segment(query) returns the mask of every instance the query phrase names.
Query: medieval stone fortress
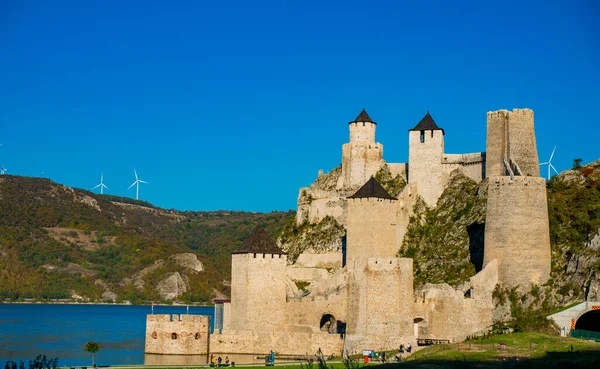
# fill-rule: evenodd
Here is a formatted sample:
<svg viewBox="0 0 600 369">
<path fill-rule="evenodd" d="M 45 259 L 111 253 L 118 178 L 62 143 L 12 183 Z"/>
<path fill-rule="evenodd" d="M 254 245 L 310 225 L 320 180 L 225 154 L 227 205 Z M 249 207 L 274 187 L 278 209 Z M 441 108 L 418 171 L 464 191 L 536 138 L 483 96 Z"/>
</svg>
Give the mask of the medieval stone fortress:
<svg viewBox="0 0 600 369">
<path fill-rule="evenodd" d="M 551 258 L 545 180 L 539 176 L 539 163 L 535 139 L 533 110 L 525 109 L 488 112 L 486 152 L 459 154 L 444 153 L 445 132 L 428 113 L 409 132 L 409 163 L 386 163 L 383 158 L 383 145 L 375 141 L 376 124 L 364 110 L 349 125 L 350 141 L 342 146 L 342 167 L 320 176 L 310 187 L 299 189 L 297 225 L 318 223 L 329 216 L 345 227 L 346 235 L 335 243 L 341 247 L 317 251 L 309 248 L 290 263 L 286 253 L 259 227 L 232 255 L 231 299 L 216 301 L 214 331 L 210 333 L 208 316 L 148 315 L 145 353 L 162 354 L 189 354 L 224 353 L 264 354 L 272 350 L 281 355 L 315 354 L 319 349 L 328 355 L 374 350 L 397 349 L 400 344 L 416 344 L 419 338 L 454 342 L 486 332 L 492 327 L 493 291 L 497 285 L 527 291 L 533 286 L 545 283 L 550 276 Z M 397 257 L 416 203 L 420 201 L 433 208 L 454 173 L 461 173 L 476 181 L 488 181 L 488 192 L 483 269 L 471 278 L 467 288 L 456 289 L 446 284 L 427 284 L 417 292 L 413 289 L 413 259 Z M 391 176 L 407 183 L 399 194 L 389 194 L 374 177 L 385 165 Z M 301 294 L 293 281 L 311 281 L 311 290 Z"/>
</svg>

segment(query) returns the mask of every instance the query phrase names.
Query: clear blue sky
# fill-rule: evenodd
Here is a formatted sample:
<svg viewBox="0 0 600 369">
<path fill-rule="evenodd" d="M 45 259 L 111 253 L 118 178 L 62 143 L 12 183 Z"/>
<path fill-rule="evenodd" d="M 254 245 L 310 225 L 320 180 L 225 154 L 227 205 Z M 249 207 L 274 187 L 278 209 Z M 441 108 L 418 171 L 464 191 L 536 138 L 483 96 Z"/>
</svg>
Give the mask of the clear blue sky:
<svg viewBox="0 0 600 369">
<path fill-rule="evenodd" d="M 527 107 L 534 110 L 540 160 L 546 159 L 556 144 L 555 166 L 560 170 L 569 169 L 575 156 L 587 162 L 599 159 L 600 119 L 600 4 L 595 1 L 238 1 L 58 1 L 0 0 L 0 144 L 0 161 L 12 174 L 47 177 L 65 185 L 89 189 L 98 183 L 101 171 L 111 194 L 135 197 L 135 192 L 125 190 L 133 181 L 133 166 L 148 184 L 140 187 L 140 198 L 166 208 L 203 210 L 224 209 L 263 211 L 295 209 L 299 187 L 311 184 L 320 168 L 329 171 L 341 163 L 341 145 L 348 141 L 348 124 L 364 107 L 378 124 L 377 140 L 383 144 L 387 162 L 407 162 L 407 132 L 428 110 L 446 133 L 446 153 L 485 151 L 486 111 Z"/>
</svg>

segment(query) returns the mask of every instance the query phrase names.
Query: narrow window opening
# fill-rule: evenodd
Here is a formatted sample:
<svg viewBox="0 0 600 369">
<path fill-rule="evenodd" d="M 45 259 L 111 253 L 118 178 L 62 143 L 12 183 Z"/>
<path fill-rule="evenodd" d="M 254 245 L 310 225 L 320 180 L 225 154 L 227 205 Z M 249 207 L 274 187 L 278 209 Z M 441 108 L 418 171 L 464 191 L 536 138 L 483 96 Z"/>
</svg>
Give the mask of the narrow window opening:
<svg viewBox="0 0 600 369">
<path fill-rule="evenodd" d="M 254 252 L 253 257 L 256 258 L 256 253 L 255 254 Z"/>
<path fill-rule="evenodd" d="M 420 133 L 420 142 L 423 143 L 425 142 L 425 134 L 423 130 L 421 130 Z"/>
<path fill-rule="evenodd" d="M 434 135 L 434 131 L 432 130 L 431 130 L 431 135 L 432 139 Z"/>
<path fill-rule="evenodd" d="M 263 258 L 267 257 L 265 256 L 267 255 L 263 253 Z"/>
</svg>

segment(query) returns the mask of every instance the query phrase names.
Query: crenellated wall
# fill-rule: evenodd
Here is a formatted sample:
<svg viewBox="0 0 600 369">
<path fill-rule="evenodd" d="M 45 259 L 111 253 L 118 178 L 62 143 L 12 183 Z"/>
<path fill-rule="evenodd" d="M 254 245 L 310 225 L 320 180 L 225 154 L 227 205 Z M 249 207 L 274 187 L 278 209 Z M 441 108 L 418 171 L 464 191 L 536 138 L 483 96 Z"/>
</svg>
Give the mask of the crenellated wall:
<svg viewBox="0 0 600 369">
<path fill-rule="evenodd" d="M 206 354 L 208 351 L 210 327 L 210 316 L 175 314 L 155 314 L 147 315 L 146 324 L 145 353 L 152 354 L 177 354 L 181 355 L 198 354 Z"/>
<path fill-rule="evenodd" d="M 275 330 L 282 329 L 285 319 L 286 285 L 285 280 L 286 272 L 287 256 L 280 254 L 260 254 L 245 253 L 245 254 L 232 254 L 231 308 L 230 328 L 234 330 Z"/>
</svg>

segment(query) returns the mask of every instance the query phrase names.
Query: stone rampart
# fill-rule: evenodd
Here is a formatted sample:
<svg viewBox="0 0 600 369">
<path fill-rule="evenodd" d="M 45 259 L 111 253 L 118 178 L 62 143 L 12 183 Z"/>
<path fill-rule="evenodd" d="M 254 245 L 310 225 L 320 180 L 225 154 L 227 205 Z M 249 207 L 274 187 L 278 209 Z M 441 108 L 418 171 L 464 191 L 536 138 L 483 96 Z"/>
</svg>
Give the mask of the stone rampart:
<svg viewBox="0 0 600 369">
<path fill-rule="evenodd" d="M 408 258 L 384 257 L 371 258 L 355 260 L 348 270 L 348 315 L 345 345 L 344 349 L 351 353 L 358 352 L 363 349 L 384 350 L 394 349 L 402 343 L 415 343 L 413 331 L 413 260 Z"/>
<path fill-rule="evenodd" d="M 235 330 L 253 329 L 258 330 L 278 330 L 282 328 L 285 319 L 286 285 L 286 269 L 287 259 L 286 255 L 276 254 L 248 254 L 232 254 L 232 263 L 231 304 L 231 328 Z"/>
<path fill-rule="evenodd" d="M 286 305 L 286 324 L 291 325 L 301 325 L 313 327 L 319 330 L 325 322 L 326 316 L 330 315 L 337 325 L 339 322 L 341 330 L 341 324 L 345 324 L 347 319 L 347 311 L 346 307 L 347 301 L 346 289 L 344 289 L 326 296 L 316 296 L 296 301 L 289 301 Z"/>
<path fill-rule="evenodd" d="M 527 289 L 532 284 L 544 284 L 549 277 L 551 264 L 551 256 L 546 189 L 546 183 L 544 179 L 539 177 L 521 177 L 517 176 L 512 178 L 508 177 L 494 177 L 489 179 L 485 234 L 484 265 L 488 265 L 493 259 L 498 259 L 499 279 L 501 284 L 510 287 L 518 286 L 522 289 Z"/>
<path fill-rule="evenodd" d="M 224 331 L 220 334 L 215 334 L 211 335 L 211 353 L 216 354 L 222 354 L 233 353 L 243 354 L 266 355 L 272 350 L 279 355 L 313 355 L 317 353 L 319 349 L 326 355 L 331 355 L 340 356 L 342 351 L 343 340 L 339 334 L 334 334 L 324 333 L 319 331 L 315 332 L 309 327 L 303 331 L 297 327 L 289 327 L 289 330 L 273 331 L 258 331 L 254 330 L 230 331 Z"/>
<path fill-rule="evenodd" d="M 480 153 L 460 154 L 445 154 L 442 158 L 442 166 L 444 187 L 446 187 L 450 177 L 450 173 L 456 169 L 457 169 L 465 175 L 477 182 L 479 182 L 485 178 L 485 152 Z"/>
<path fill-rule="evenodd" d="M 176 354 L 181 355 L 202 354 L 206 354 L 208 351 L 210 327 L 210 316 L 204 316 L 198 315 L 159 314 L 155 315 L 147 315 L 146 324 L 145 353 L 152 354 Z"/>
</svg>

